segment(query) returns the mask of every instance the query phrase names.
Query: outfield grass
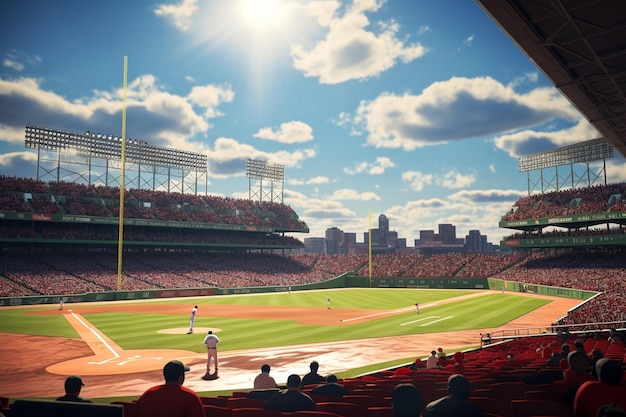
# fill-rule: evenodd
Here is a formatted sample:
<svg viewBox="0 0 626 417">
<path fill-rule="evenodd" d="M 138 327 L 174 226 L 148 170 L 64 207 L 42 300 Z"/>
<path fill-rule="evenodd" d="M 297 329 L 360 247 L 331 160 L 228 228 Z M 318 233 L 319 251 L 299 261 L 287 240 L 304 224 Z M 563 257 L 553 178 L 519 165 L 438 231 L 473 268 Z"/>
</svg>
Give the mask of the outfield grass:
<svg viewBox="0 0 626 417">
<path fill-rule="evenodd" d="M 442 304 L 422 309 L 420 317 L 435 316 L 443 320 L 431 325 L 423 325 L 419 322 L 405 325 L 416 319 L 415 311 L 410 308 L 404 313 L 391 316 L 381 316 L 365 323 L 324 326 L 302 325 L 286 317 L 282 320 L 257 320 L 215 317 L 210 316 L 211 305 L 326 307 L 326 299 L 331 297 L 333 309 L 349 308 L 354 309 L 391 310 L 413 306 L 417 301 L 422 305 L 470 294 L 477 291 L 462 290 L 383 289 L 344 289 L 338 290 L 306 291 L 235 296 L 221 296 L 148 301 L 140 303 L 199 305 L 201 314 L 196 321 L 196 327 L 220 328 L 221 351 L 332 341 L 336 341 L 460 330 L 490 328 L 500 326 L 545 304 L 547 300 L 499 293 Z M 157 333 L 160 329 L 184 327 L 188 325 L 188 315 L 111 313 L 84 314 L 84 318 L 124 349 L 143 349 L 158 348 L 191 350 L 199 353 L 204 352 L 204 346 L 195 338 L 182 338 L 178 335 Z M 50 336 L 79 337 L 62 315 L 26 314 L 43 308 L 54 309 L 58 306 L 44 306 L 19 309 L 0 309 L 0 332 Z M 80 313 L 80 306 L 74 306 L 75 311 Z M 71 304 L 66 304 L 66 308 L 73 308 Z"/>
</svg>

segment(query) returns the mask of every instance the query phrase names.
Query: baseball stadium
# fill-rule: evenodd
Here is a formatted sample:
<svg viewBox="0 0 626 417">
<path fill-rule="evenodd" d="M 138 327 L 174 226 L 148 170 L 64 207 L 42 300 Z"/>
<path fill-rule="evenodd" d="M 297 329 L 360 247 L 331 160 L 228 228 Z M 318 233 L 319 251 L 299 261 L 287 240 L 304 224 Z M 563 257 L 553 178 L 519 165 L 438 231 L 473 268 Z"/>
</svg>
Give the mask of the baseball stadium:
<svg viewBox="0 0 626 417">
<path fill-rule="evenodd" d="M 569 367 L 567 351 L 557 365 L 547 365 L 552 353 L 580 349 L 590 356 L 593 350 L 626 368 L 626 183 L 607 183 L 604 161 L 616 150 L 626 157 L 625 112 L 614 108 L 608 96 L 624 98 L 624 89 L 603 59 L 613 59 L 624 50 L 599 51 L 578 27 L 574 15 L 602 21 L 610 11 L 546 3 L 554 19 L 537 19 L 543 12 L 528 0 L 476 0 L 595 126 L 603 137 L 519 159 L 519 169 L 527 176 L 528 192 L 495 222 L 509 233 L 495 254 L 460 251 L 388 253 L 359 252 L 336 255 L 306 253 L 300 237 L 310 230 L 293 209 L 282 202 L 283 167 L 248 159 L 249 199 L 224 198 L 198 192 L 207 176 L 205 156 L 122 139 L 106 133 L 62 131 L 41 126 L 25 126 L 25 146 L 38 152 L 37 178 L 0 177 L 0 332 L 2 336 L 0 371 L 1 412 L 7 416 L 46 415 L 130 416 L 136 400 L 149 388 L 162 383 L 164 364 L 176 359 L 188 366 L 183 385 L 200 395 L 206 416 L 393 416 L 392 391 L 397 384 L 410 383 L 419 388 L 425 404 L 448 394 L 448 377 L 461 372 L 472 386 L 470 400 L 490 416 L 517 417 L 537 415 L 571 417 L 571 385 L 563 378 Z M 252 398 L 253 380 L 265 363 L 281 389 L 291 374 L 305 375 L 315 360 L 322 375 L 333 374 L 350 393 L 339 400 L 311 393 L 314 385 L 301 388 L 317 402 L 317 411 L 269 414 L 263 410 L 266 399 Z M 575 56 L 559 53 L 559 46 L 544 40 L 567 25 L 571 31 L 568 47 L 575 41 L 588 46 L 590 69 L 574 64 Z M 79 393 L 95 403 L 58 404 L 67 376 L 80 375 L 84 384 Z M 219 372 L 207 379 L 207 349 L 202 340 L 210 332 L 218 336 Z M 604 395 L 607 403 L 624 404 L 626 384 L 622 379 Z M 425 366 L 432 351 L 440 358 L 435 369 Z"/>
</svg>

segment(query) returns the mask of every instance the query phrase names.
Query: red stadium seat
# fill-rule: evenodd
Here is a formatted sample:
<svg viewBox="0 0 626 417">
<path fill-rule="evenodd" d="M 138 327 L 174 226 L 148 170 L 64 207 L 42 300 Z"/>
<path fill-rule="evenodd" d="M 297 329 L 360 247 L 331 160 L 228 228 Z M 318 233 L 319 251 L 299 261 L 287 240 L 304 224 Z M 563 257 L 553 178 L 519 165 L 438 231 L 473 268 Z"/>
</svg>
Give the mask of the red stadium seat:
<svg viewBox="0 0 626 417">
<path fill-rule="evenodd" d="M 230 408 L 217 406 L 213 405 L 204 405 L 205 416 L 208 417 L 232 417 L 232 411 Z"/>
<path fill-rule="evenodd" d="M 572 411 L 569 406 L 562 402 L 538 400 L 513 400 L 511 403 L 511 417 L 524 417 L 541 416 L 564 417 L 572 417 Z"/>
<path fill-rule="evenodd" d="M 322 403 L 317 403 L 316 407 L 318 411 L 324 411 L 339 414 L 345 417 L 363 417 L 366 408 L 358 404 L 353 403 L 341 402 L 320 402 Z"/>
</svg>

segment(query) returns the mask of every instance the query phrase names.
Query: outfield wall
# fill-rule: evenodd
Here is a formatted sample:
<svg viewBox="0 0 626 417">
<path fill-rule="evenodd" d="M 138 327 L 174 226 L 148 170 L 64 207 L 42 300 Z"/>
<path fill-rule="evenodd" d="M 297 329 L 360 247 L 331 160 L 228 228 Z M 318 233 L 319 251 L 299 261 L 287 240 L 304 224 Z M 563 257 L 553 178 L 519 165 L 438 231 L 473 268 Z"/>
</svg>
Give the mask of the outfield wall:
<svg viewBox="0 0 626 417">
<path fill-rule="evenodd" d="M 598 294 L 596 291 L 590 291 L 541 285 L 516 282 L 489 278 L 489 289 L 502 290 L 514 292 L 519 292 L 537 294 L 558 297 L 586 300 Z"/>
<path fill-rule="evenodd" d="M 596 292 L 523 283 L 486 278 L 418 278 L 396 277 L 372 277 L 351 275 L 346 273 L 330 280 L 307 284 L 237 288 L 197 288 L 175 289 L 160 289 L 136 291 L 115 291 L 69 295 L 6 297 L 0 298 L 0 306 L 21 306 L 45 304 L 60 304 L 61 300 L 66 303 L 152 299 L 184 297 L 197 297 L 236 294 L 243 294 L 284 292 L 317 289 L 352 288 L 413 288 L 436 289 L 482 289 L 503 290 L 517 292 L 525 292 L 544 295 L 585 300 L 593 296 Z"/>
</svg>

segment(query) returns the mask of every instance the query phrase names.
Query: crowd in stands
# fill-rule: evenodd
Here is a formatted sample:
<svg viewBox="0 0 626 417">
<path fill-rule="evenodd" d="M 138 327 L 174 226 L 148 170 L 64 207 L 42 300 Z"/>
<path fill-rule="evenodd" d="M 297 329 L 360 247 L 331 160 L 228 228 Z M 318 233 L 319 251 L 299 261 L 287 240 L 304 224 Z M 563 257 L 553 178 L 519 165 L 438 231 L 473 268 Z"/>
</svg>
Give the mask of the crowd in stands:
<svg viewBox="0 0 626 417">
<path fill-rule="evenodd" d="M 485 278 L 493 275 L 523 259 L 526 255 L 522 253 L 501 254 L 469 253 L 471 254 L 455 253 L 432 255 L 425 255 L 417 254 L 381 254 L 374 256 L 372 264 L 372 276 L 381 277 L 411 277 L 422 278 L 445 277 L 476 278 Z M 365 264 L 358 272 L 358 275 L 365 276 L 369 275 L 369 265 Z"/>
<path fill-rule="evenodd" d="M 123 255 L 123 272 L 121 283 L 121 290 L 141 290 L 165 288 L 190 288 L 207 287 L 236 288 L 274 285 L 283 286 L 292 286 L 328 280 L 346 271 L 341 269 L 347 265 L 354 270 L 366 260 L 360 255 L 349 258 L 336 255 L 298 255 L 282 256 L 266 254 L 192 253 L 168 252 L 140 253 L 130 252 Z M 0 297 L 38 295 L 65 295 L 116 290 L 117 281 L 117 253 L 97 251 L 86 251 L 75 254 L 62 252 L 43 254 L 33 257 L 27 254 L 11 252 L 0 257 L 0 278 L 9 284 L 0 286 Z"/>
<path fill-rule="evenodd" d="M 623 306 L 626 298 L 626 258 L 622 255 L 616 255 L 604 253 L 577 253 L 555 256 L 543 256 L 537 255 L 528 259 L 524 262 L 507 269 L 494 276 L 494 278 L 519 282 L 602 292 L 603 293 L 586 303 L 561 320 L 560 324 L 565 324 L 614 321 L 626 319 L 626 310 Z"/>
<path fill-rule="evenodd" d="M 515 202 L 511 211 L 503 216 L 501 221 L 509 221 L 539 218 L 543 218 L 612 211 L 626 211 L 626 183 L 618 183 L 620 184 L 598 185 L 581 188 L 575 188 L 522 197 Z"/>
<path fill-rule="evenodd" d="M 601 293 L 560 319 L 559 324 L 569 324 L 626 320 L 626 311 L 623 307 L 623 301 L 626 297 L 626 259 L 622 256 L 598 253 L 578 253 L 547 257 L 535 255 L 526 259 L 520 253 L 498 255 L 489 254 L 451 255 L 376 255 L 372 262 L 376 276 L 409 276 L 406 271 L 418 271 L 423 277 L 442 277 L 441 266 L 446 265 L 460 277 L 469 278 L 493 277 L 501 280 L 593 291 Z M 359 270 L 361 274 L 368 268 L 367 255 L 333 255 L 303 254 L 283 256 L 257 253 L 235 254 L 156 251 L 152 252 L 129 252 L 124 255 L 122 290 L 213 287 L 228 288 L 275 286 L 288 286 L 325 281 L 347 272 Z M 0 291 L 0 296 L 63 295 L 115 290 L 117 281 L 117 255 L 111 252 L 85 251 L 78 255 L 65 252 L 42 254 L 32 257 L 24 253 L 3 253 L 0 264 L 0 277 L 3 281 Z"/>
<path fill-rule="evenodd" d="M 295 230 L 304 230 L 306 226 L 291 207 L 277 202 L 261 202 L 244 199 L 235 199 L 208 195 L 204 196 L 190 195 L 174 192 L 154 191 L 142 189 L 125 190 L 124 199 L 124 218 L 151 219 L 165 221 L 204 222 L 208 223 L 274 227 Z M 0 176 L 0 211 L 19 212 L 30 212 L 42 214 L 67 214 L 106 217 L 119 217 L 120 188 L 64 182 L 45 182 L 27 178 Z"/>
<path fill-rule="evenodd" d="M 626 227 L 619 225 L 620 226 L 595 228 L 590 229 L 586 228 L 563 230 L 558 230 L 531 232 L 523 232 L 515 233 L 505 238 L 506 241 L 512 241 L 526 239 L 551 238 L 573 237 L 615 235 L 626 234 Z"/>
</svg>

